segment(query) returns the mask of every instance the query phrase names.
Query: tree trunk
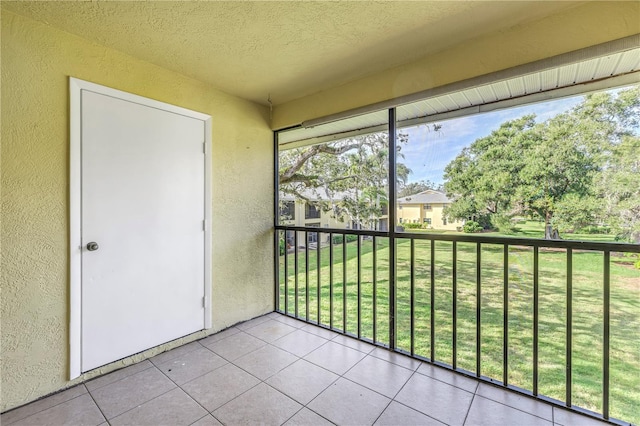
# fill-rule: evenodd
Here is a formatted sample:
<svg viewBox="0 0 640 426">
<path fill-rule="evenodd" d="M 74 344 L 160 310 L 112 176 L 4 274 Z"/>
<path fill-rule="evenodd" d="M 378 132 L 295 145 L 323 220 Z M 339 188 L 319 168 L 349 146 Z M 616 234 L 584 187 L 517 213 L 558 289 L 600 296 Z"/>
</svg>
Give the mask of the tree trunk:
<svg viewBox="0 0 640 426">
<path fill-rule="evenodd" d="M 552 215 L 552 213 L 547 212 L 545 215 L 545 235 L 544 239 L 547 240 L 557 240 L 562 239 L 560 238 L 558 230 L 553 228 L 553 226 L 550 222 Z"/>
</svg>

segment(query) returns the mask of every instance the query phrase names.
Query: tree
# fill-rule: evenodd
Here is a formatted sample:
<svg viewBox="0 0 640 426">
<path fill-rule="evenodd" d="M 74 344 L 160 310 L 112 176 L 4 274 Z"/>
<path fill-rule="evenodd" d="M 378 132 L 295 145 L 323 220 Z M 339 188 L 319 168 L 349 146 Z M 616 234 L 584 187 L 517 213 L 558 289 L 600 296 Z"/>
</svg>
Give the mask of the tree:
<svg viewBox="0 0 640 426">
<path fill-rule="evenodd" d="M 398 193 L 398 197 L 404 197 L 417 194 L 424 191 L 429 190 L 436 190 L 441 191 L 443 188 L 442 184 L 437 185 L 433 182 L 429 180 L 419 180 L 421 181 L 406 183 L 400 186 Z"/>
<path fill-rule="evenodd" d="M 450 217 L 465 219 L 474 215 L 490 214 L 493 222 L 503 222 L 516 215 L 538 217 L 545 222 L 545 239 L 559 238 L 559 230 L 579 227 L 597 220 L 615 222 L 620 212 L 617 206 L 622 206 L 629 217 L 623 220 L 628 229 L 636 213 L 635 205 L 625 205 L 626 200 L 638 200 L 621 189 L 624 185 L 615 179 L 623 179 L 617 170 L 635 170 L 636 164 L 625 160 L 634 154 L 633 136 L 638 132 L 639 89 L 638 87 L 615 94 L 605 92 L 587 96 L 581 103 L 569 111 L 537 124 L 533 115 L 506 122 L 488 136 L 475 141 L 445 168 L 445 190 L 454 201 L 445 213 Z M 611 188 L 618 188 L 617 195 L 609 194 L 609 207 L 605 215 L 600 198 L 609 191 L 597 185 L 607 178 Z"/>
<path fill-rule="evenodd" d="M 611 227 L 619 240 L 640 243 L 640 137 L 625 136 L 619 144 L 613 146 L 606 165 L 598 179 L 598 188 L 603 207 L 601 211 L 603 220 Z"/>
<path fill-rule="evenodd" d="M 382 213 L 382 206 L 388 204 L 388 135 L 384 133 L 372 133 L 329 143 L 281 151 L 279 157 L 280 166 L 279 173 L 280 191 L 306 201 L 315 203 L 325 211 L 330 211 L 334 217 L 343 220 L 349 219 L 357 227 L 375 228 Z M 405 183 L 410 171 L 403 163 L 397 163 L 397 178 L 401 185 Z M 397 141 L 399 147 L 407 142 L 407 136 L 401 134 Z M 401 158 L 400 149 L 398 153 Z"/>
</svg>

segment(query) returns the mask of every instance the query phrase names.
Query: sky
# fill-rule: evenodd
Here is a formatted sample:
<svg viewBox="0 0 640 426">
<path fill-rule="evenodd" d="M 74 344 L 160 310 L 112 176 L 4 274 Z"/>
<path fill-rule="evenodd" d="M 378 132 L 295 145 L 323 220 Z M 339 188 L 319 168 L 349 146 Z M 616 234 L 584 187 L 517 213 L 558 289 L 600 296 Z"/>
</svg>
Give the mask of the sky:
<svg viewBox="0 0 640 426">
<path fill-rule="evenodd" d="M 488 135 L 494 130 L 498 129 L 501 123 L 530 114 L 536 114 L 536 122 L 541 122 L 570 109 L 582 101 L 584 96 L 577 96 L 518 107 L 467 116 L 437 123 L 443 126 L 440 131 L 436 132 L 423 125 L 402 129 L 402 132 L 409 134 L 409 142 L 401 148 L 404 158 L 397 161 L 406 164 L 412 172 L 409 176 L 408 182 L 414 182 L 422 180 L 429 180 L 437 185 L 443 182 L 443 175 L 445 167 L 461 152 L 463 148 L 470 145 L 477 139 Z"/>
</svg>

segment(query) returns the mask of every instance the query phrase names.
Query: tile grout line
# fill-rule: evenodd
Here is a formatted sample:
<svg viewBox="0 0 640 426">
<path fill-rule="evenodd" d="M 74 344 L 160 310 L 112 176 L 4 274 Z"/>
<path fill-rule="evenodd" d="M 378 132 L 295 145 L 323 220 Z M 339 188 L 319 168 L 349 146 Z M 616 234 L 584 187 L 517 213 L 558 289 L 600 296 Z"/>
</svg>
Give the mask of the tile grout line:
<svg viewBox="0 0 640 426">
<path fill-rule="evenodd" d="M 391 402 L 395 402 L 406 407 L 424 415 L 439 422 L 444 424 L 444 422 L 421 411 L 416 408 L 408 406 L 400 401 L 396 400 L 397 397 L 400 393 L 414 376 L 415 374 L 419 374 L 421 373 L 417 373 L 417 367 L 412 373 L 407 380 L 400 389 L 391 400 L 391 401 L 385 409 L 386 410 L 391 404 Z M 378 418 L 385 412 L 383 411 Z M 376 421 L 378 420 L 377 418 Z"/>
<path fill-rule="evenodd" d="M 474 392 L 468 408 L 464 419 L 462 425 L 465 426 L 467 420 L 472 406 L 475 399 L 476 393 Z"/>
<path fill-rule="evenodd" d="M 182 385 L 179 385 L 165 373 L 160 369 L 158 369 L 163 375 L 173 383 L 184 393 L 192 400 L 202 408 L 209 414 L 211 414 L 210 412 L 189 394 L 186 390 L 182 388 Z M 227 363 L 215 368 L 215 369 L 205 373 L 193 379 L 188 381 L 183 384 L 184 385 L 188 383 L 214 371 L 227 365 L 229 363 L 227 362 Z M 152 399 L 153 400 L 173 390 L 173 389 L 170 390 L 157 397 Z M 216 355 L 218 354 L 213 353 Z M 196 422 L 198 421 L 197 419 Z"/>
<path fill-rule="evenodd" d="M 76 399 L 84 395 L 89 393 L 89 392 L 85 385 L 85 390 L 88 391 L 84 393 L 46 408 L 37 411 L 24 417 L 18 418 L 18 419 L 6 424 L 6 426 L 9 426 L 16 423 L 33 416 L 42 412 L 58 406 Z M 41 401 L 79 386 L 84 386 L 84 382 L 79 384 L 71 387 L 44 397 L 2 413 L 4 415 L 13 411 L 16 410 L 16 411 L 24 407 L 26 407 L 39 401 Z"/>
<path fill-rule="evenodd" d="M 108 425 L 111 425 L 111 423 L 105 414 L 102 409 L 98 404 L 97 402 L 89 390 L 87 390 L 87 392 L 93 402 L 96 406 L 100 412 L 104 419 L 104 421 L 106 421 Z"/>
</svg>

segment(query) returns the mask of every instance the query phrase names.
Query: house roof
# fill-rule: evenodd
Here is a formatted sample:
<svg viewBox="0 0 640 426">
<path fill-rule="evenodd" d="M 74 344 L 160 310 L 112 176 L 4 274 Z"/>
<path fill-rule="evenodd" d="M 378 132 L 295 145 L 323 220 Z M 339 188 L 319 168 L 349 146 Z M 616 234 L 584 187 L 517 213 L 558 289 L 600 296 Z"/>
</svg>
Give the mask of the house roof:
<svg viewBox="0 0 640 426">
<path fill-rule="evenodd" d="M 37 20 L 67 32 L 209 84 L 233 95 L 267 105 L 269 94 L 275 106 L 408 63 L 488 34 L 495 34 L 560 13 L 586 3 L 581 1 L 554 2 L 550 1 L 399 1 L 395 2 L 379 1 L 353 2 L 349 1 L 117 1 L 2 1 L 2 9 Z"/>
<path fill-rule="evenodd" d="M 450 204 L 452 201 L 442 192 L 434 190 L 427 190 L 417 194 L 408 196 L 406 197 L 398 198 L 397 203 L 400 204 L 435 204 L 439 203 L 446 204 Z"/>
</svg>

